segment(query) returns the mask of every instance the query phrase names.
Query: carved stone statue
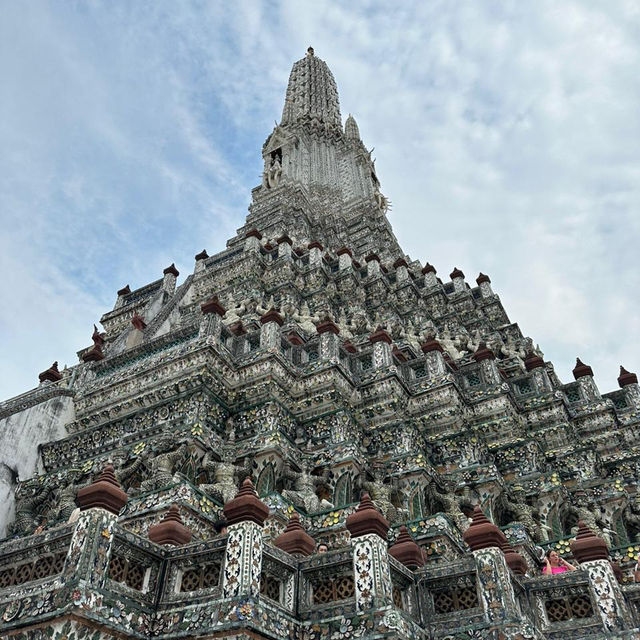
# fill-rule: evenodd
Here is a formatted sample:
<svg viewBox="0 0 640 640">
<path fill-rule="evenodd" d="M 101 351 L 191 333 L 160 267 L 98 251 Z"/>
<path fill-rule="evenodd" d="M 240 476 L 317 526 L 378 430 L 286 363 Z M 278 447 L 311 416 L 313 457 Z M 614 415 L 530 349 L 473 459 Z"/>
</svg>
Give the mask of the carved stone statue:
<svg viewBox="0 0 640 640">
<path fill-rule="evenodd" d="M 163 440 L 159 444 L 159 452 L 153 457 L 151 457 L 148 463 L 150 477 L 142 482 L 140 488 L 141 492 L 145 492 L 165 487 L 173 482 L 176 468 L 188 449 L 188 441 L 183 441 L 176 449 L 173 439 L 168 438 Z"/>
<path fill-rule="evenodd" d="M 16 535 L 24 535 L 33 531 L 37 524 L 39 508 L 46 502 L 54 488 L 53 483 L 49 480 L 45 480 L 44 484 L 40 488 L 22 493 L 22 486 L 17 493 L 21 494 L 16 496 L 15 517 L 14 521 L 8 528 L 10 533 Z"/>
<path fill-rule="evenodd" d="M 250 475 L 250 471 L 245 467 L 239 466 L 235 464 L 235 446 L 225 446 L 220 448 L 221 460 L 211 460 L 211 452 L 207 452 L 202 462 L 203 469 L 214 474 L 214 482 L 201 484 L 198 486 L 201 490 L 210 495 L 223 504 L 229 501 L 236 495 L 240 482 Z"/>
<path fill-rule="evenodd" d="M 303 467 L 301 471 L 296 473 L 289 465 L 283 473 L 283 477 L 293 482 L 295 488 L 283 490 L 282 495 L 296 506 L 304 509 L 307 513 L 311 513 L 327 509 L 333 508 L 333 504 L 325 499 L 320 499 L 316 494 L 316 486 L 323 482 L 323 478 L 312 475 L 307 467 Z"/>
<path fill-rule="evenodd" d="M 633 500 L 628 503 L 623 512 L 623 518 L 630 540 L 637 541 L 640 530 L 640 495 L 636 495 Z"/>
<path fill-rule="evenodd" d="M 407 509 L 398 507 L 394 504 L 394 500 L 397 496 L 399 492 L 396 480 L 385 484 L 385 469 L 381 467 L 373 469 L 373 481 L 366 481 L 362 482 L 362 488 L 368 492 L 375 505 L 390 523 L 401 522 L 407 522 L 409 515 Z"/>
<path fill-rule="evenodd" d="M 435 482 L 431 482 L 426 488 L 426 495 L 434 508 L 441 507 L 442 512 L 446 514 L 451 519 L 453 523 L 457 525 L 462 533 L 469 527 L 469 520 L 460 507 L 462 499 L 457 496 L 452 488 L 445 490 L 441 490 Z"/>
<path fill-rule="evenodd" d="M 540 542 L 544 540 L 543 530 L 537 518 L 538 514 L 537 510 L 526 503 L 526 499 L 525 492 L 521 489 L 515 489 L 513 492 L 513 499 L 508 495 L 507 491 L 503 491 L 499 496 L 497 505 L 507 517 L 511 516 L 511 520 L 507 524 L 518 522 L 523 525 L 527 533 L 532 540 L 536 542 Z"/>
</svg>

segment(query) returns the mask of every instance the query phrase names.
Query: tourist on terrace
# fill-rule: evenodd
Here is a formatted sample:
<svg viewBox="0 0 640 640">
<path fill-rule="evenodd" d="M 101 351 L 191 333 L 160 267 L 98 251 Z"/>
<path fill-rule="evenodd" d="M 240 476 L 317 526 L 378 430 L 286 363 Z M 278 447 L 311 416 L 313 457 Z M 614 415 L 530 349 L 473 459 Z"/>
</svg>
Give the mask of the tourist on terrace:
<svg viewBox="0 0 640 640">
<path fill-rule="evenodd" d="M 546 564 L 542 570 L 542 574 L 549 575 L 561 573 L 568 571 L 575 571 L 576 567 L 572 565 L 559 556 L 555 550 L 549 549 L 546 554 Z"/>
</svg>

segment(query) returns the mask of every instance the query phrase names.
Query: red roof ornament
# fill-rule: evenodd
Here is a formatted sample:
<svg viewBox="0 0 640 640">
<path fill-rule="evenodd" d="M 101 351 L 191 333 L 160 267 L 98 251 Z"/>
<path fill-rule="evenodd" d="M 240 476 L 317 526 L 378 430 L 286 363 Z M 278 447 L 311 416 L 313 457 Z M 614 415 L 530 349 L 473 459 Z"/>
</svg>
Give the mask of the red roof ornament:
<svg viewBox="0 0 640 640">
<path fill-rule="evenodd" d="M 285 529 L 274 541 L 275 546 L 290 554 L 308 556 L 314 551 L 316 545 L 315 541 L 304 529 L 300 523 L 300 519 L 298 513 L 294 512 L 291 516 Z"/>
<path fill-rule="evenodd" d="M 203 314 L 207 314 L 214 313 L 222 317 L 226 314 L 226 310 L 219 302 L 217 296 L 213 296 L 213 297 L 201 304 L 201 310 Z"/>
<path fill-rule="evenodd" d="M 339 328 L 328 316 L 316 326 L 316 330 L 318 334 L 328 333 L 329 332 L 337 335 L 341 332 Z"/>
<path fill-rule="evenodd" d="M 377 254 L 373 253 L 368 254 L 364 259 L 366 263 L 368 263 L 372 261 L 377 261 L 379 264 L 381 261 L 380 257 Z"/>
<path fill-rule="evenodd" d="M 250 230 L 245 234 L 245 238 L 254 237 L 258 239 L 259 240 L 261 240 L 263 236 L 262 235 L 257 229 L 254 228 Z"/>
<path fill-rule="evenodd" d="M 478 346 L 477 350 L 472 355 L 473 359 L 477 362 L 490 359 L 495 359 L 495 355 L 491 349 L 487 347 L 486 343 L 483 341 L 481 341 Z"/>
<path fill-rule="evenodd" d="M 379 325 L 376 330 L 369 337 L 369 341 L 373 344 L 380 342 L 385 342 L 388 344 L 392 344 L 393 340 L 391 336 Z"/>
<path fill-rule="evenodd" d="M 608 560 L 609 554 L 606 542 L 600 537 L 595 535 L 585 524 L 581 519 L 578 523 L 578 531 L 575 539 L 570 545 L 571 551 L 573 555 L 579 563 L 594 560 Z"/>
<path fill-rule="evenodd" d="M 201 252 L 195 255 L 195 260 L 198 261 L 206 259 L 209 257 L 207 252 L 204 248 Z"/>
<path fill-rule="evenodd" d="M 349 353 L 353 354 L 357 353 L 357 349 L 350 340 L 349 341 L 348 339 L 343 342 L 343 346 L 345 350 Z"/>
<path fill-rule="evenodd" d="M 127 284 L 126 286 L 117 291 L 117 295 L 120 296 L 124 296 L 130 294 L 131 292 L 129 285 Z"/>
<path fill-rule="evenodd" d="M 389 549 L 389 554 L 410 569 L 414 570 L 424 565 L 424 558 L 422 550 L 416 543 L 410 535 L 405 525 L 400 527 L 398 536 L 395 543 Z"/>
<path fill-rule="evenodd" d="M 483 283 L 491 283 L 489 276 L 480 272 L 478 277 L 476 279 L 477 284 L 480 285 Z"/>
<path fill-rule="evenodd" d="M 176 267 L 174 263 L 171 264 L 171 265 L 163 270 L 163 274 L 165 275 L 170 274 L 174 275 L 177 278 L 179 276 L 179 272 Z"/>
<path fill-rule="evenodd" d="M 432 352 L 435 351 L 444 352 L 442 345 L 433 337 L 429 337 L 426 342 L 421 345 L 421 348 L 424 353 Z"/>
<path fill-rule="evenodd" d="M 192 535 L 191 531 L 184 525 L 177 504 L 173 503 L 161 521 L 157 524 L 149 527 L 148 534 L 149 539 L 153 542 L 160 545 L 172 545 L 179 546 L 187 544 L 191 541 Z"/>
<path fill-rule="evenodd" d="M 134 312 L 131 322 L 135 329 L 142 331 L 147 326 L 146 323 L 142 317 L 136 312 Z"/>
<path fill-rule="evenodd" d="M 102 346 L 105 341 L 98 331 L 96 326 L 94 323 L 94 331 L 92 335 L 93 346 L 83 353 L 81 359 L 85 362 L 99 361 L 105 358 L 102 350 Z"/>
<path fill-rule="evenodd" d="M 536 368 L 544 367 L 544 360 L 540 356 L 536 354 L 532 351 L 529 351 L 526 356 L 524 361 L 525 369 L 529 372 Z"/>
<path fill-rule="evenodd" d="M 306 246 L 310 250 L 315 248 L 316 249 L 320 249 L 318 250 L 323 251 L 324 247 L 321 243 L 317 241 L 313 241 Z"/>
<path fill-rule="evenodd" d="M 41 382 L 48 381 L 52 382 L 56 382 L 62 379 L 62 375 L 58 369 L 58 363 L 56 360 L 51 366 L 51 367 L 44 371 L 39 374 L 39 381 Z"/>
<path fill-rule="evenodd" d="M 576 365 L 572 372 L 576 381 L 581 377 L 589 376 L 593 376 L 593 370 L 589 365 L 585 365 L 578 357 L 576 360 Z"/>
<path fill-rule="evenodd" d="M 94 345 L 98 345 L 101 346 L 104 344 L 105 340 L 101 333 L 98 330 L 95 324 L 93 326 L 94 330 L 92 336 L 92 340 L 94 344 Z"/>
<path fill-rule="evenodd" d="M 272 308 L 259 318 L 261 324 L 266 324 L 272 322 L 276 322 L 281 327 L 284 323 L 284 319 L 280 313 L 272 307 Z"/>
<path fill-rule="evenodd" d="M 515 551 L 509 541 L 505 538 L 505 539 L 501 546 L 507 564 L 514 574 L 520 576 L 525 576 L 527 569 L 527 563 L 520 553 Z"/>
<path fill-rule="evenodd" d="M 336 255 L 339 256 L 346 254 L 353 258 L 353 254 L 351 250 L 346 247 L 342 247 L 336 251 Z"/>
<path fill-rule="evenodd" d="M 473 512 L 472 522 L 463 535 L 463 539 L 473 551 L 491 547 L 501 547 L 506 538 L 499 528 L 488 519 L 483 512 L 480 506 L 476 505 Z"/>
<path fill-rule="evenodd" d="M 620 374 L 617 380 L 620 388 L 632 384 L 638 384 L 638 379 L 636 374 L 628 371 L 622 366 L 620 366 Z"/>
<path fill-rule="evenodd" d="M 115 476 L 113 465 L 107 464 L 96 481 L 89 485 L 80 489 L 77 493 L 76 500 L 76 504 L 83 510 L 94 508 L 102 508 L 116 515 L 118 515 L 127 502 L 128 498 L 127 494 L 122 490 Z"/>
<path fill-rule="evenodd" d="M 434 266 L 427 262 L 423 268 L 422 269 L 422 273 L 424 274 L 431 273 L 436 274 L 437 272 Z"/>
<path fill-rule="evenodd" d="M 269 513 L 269 507 L 259 500 L 250 478 L 246 478 L 243 482 L 241 488 L 233 499 L 225 504 L 223 509 L 225 517 L 229 525 L 245 521 L 250 521 L 262 526 Z"/>
<path fill-rule="evenodd" d="M 356 511 L 347 517 L 346 522 L 346 527 L 350 533 L 352 538 L 374 533 L 386 540 L 389 527 L 389 523 L 377 509 L 373 503 L 368 493 L 366 491 L 362 496 L 360 503 Z"/>
<path fill-rule="evenodd" d="M 455 279 L 456 278 L 463 278 L 465 277 L 463 272 L 456 267 L 453 270 L 450 275 L 451 280 Z"/>
<path fill-rule="evenodd" d="M 393 269 L 397 269 L 402 266 L 407 267 L 408 267 L 408 264 L 404 258 L 398 258 L 393 264 Z"/>
<path fill-rule="evenodd" d="M 293 245 L 293 241 L 291 239 L 287 234 L 283 234 L 276 240 L 277 244 L 287 243 L 291 246 Z"/>
</svg>

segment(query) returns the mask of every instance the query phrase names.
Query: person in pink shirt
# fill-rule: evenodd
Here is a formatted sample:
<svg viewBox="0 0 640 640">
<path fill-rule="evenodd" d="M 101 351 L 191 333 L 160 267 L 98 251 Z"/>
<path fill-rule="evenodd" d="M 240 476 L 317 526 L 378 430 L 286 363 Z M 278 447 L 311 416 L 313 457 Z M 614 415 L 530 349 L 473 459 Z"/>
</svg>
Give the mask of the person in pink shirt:
<svg viewBox="0 0 640 640">
<path fill-rule="evenodd" d="M 542 574 L 549 575 L 561 573 L 568 571 L 572 571 L 576 570 L 576 567 L 572 565 L 559 556 L 558 553 L 554 550 L 549 549 L 546 554 L 546 565 L 543 567 Z"/>
</svg>

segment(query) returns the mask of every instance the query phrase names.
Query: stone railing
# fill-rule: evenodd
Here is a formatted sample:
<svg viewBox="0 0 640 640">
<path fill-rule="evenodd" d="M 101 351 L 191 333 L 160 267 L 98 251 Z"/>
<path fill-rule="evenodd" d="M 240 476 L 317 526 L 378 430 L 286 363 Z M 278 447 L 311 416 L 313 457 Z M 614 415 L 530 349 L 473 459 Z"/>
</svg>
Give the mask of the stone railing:
<svg viewBox="0 0 640 640">
<path fill-rule="evenodd" d="M 598 611 L 598 607 L 587 572 L 578 570 L 549 576 L 541 576 L 523 581 L 528 596 L 528 600 L 538 628 L 542 630 L 548 638 L 584 637 L 574 634 L 578 629 L 585 636 L 602 630 L 602 621 Z"/>
<path fill-rule="evenodd" d="M 348 547 L 323 554 L 317 554 L 300 561 L 299 567 L 300 573 L 298 591 L 298 609 L 300 620 L 317 620 L 331 617 L 355 610 L 355 587 L 352 556 L 352 550 Z"/>
</svg>

